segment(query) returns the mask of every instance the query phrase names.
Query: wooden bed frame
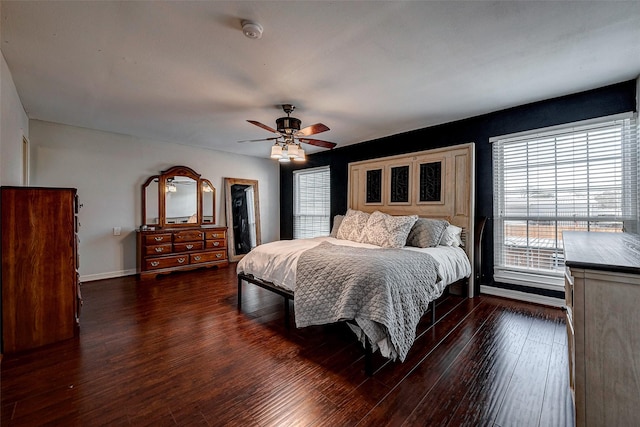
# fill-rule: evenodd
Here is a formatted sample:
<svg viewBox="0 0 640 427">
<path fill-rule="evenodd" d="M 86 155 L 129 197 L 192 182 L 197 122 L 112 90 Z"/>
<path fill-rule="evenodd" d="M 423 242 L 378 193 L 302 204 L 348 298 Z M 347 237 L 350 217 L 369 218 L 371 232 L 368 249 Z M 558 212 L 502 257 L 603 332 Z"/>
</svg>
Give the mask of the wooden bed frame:
<svg viewBox="0 0 640 427">
<path fill-rule="evenodd" d="M 470 143 L 449 147 L 353 163 L 349 163 L 348 208 L 371 213 L 376 210 L 393 215 L 405 215 L 416 214 L 421 217 L 446 219 L 452 224 L 462 228 L 464 248 L 472 265 L 472 273 L 468 279 L 456 282 L 448 287 L 466 284 L 468 297 L 474 297 L 474 280 L 479 277 L 480 243 L 485 220 L 479 221 L 479 228 L 475 229 L 474 208 L 475 180 L 474 161 L 474 143 Z M 284 298 L 285 320 L 287 329 L 290 324 L 290 301 L 294 300 L 294 292 L 248 274 L 238 273 L 238 312 L 242 309 L 242 282 L 246 281 L 280 295 Z M 423 165 L 438 165 L 431 169 L 440 172 L 440 190 L 435 192 L 438 197 L 427 200 L 421 192 L 421 184 Z M 370 376 L 373 372 L 371 343 L 365 338 L 365 373 Z M 404 200 L 394 201 L 392 185 L 399 175 L 406 181 L 402 183 Z M 431 327 L 436 323 L 436 299 L 429 304 L 431 315 Z M 370 180 L 370 173 L 376 176 L 378 180 Z"/>
</svg>

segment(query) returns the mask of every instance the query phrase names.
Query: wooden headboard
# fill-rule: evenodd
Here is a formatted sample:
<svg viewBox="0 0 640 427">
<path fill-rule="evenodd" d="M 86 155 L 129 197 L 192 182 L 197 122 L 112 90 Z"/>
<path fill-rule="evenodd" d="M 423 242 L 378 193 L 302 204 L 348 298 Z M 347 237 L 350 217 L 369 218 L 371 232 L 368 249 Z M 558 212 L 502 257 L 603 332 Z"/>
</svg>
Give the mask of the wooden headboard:
<svg viewBox="0 0 640 427">
<path fill-rule="evenodd" d="M 472 264 L 472 274 L 469 280 L 469 297 L 473 297 L 475 272 L 474 259 L 474 202 L 475 186 L 474 155 L 475 147 L 473 142 L 449 147 L 350 163 L 349 168 L 348 203 L 349 208 L 370 213 L 377 210 L 392 215 L 407 215 L 416 214 L 421 217 L 445 219 L 463 229 L 464 248 Z"/>
</svg>

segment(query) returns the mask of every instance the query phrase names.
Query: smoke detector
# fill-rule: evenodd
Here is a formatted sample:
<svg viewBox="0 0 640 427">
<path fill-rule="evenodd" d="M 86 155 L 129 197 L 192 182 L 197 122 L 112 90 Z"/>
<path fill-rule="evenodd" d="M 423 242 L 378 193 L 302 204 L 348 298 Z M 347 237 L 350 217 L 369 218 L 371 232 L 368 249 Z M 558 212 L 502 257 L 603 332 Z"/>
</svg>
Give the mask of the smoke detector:
<svg viewBox="0 0 640 427">
<path fill-rule="evenodd" d="M 250 21 L 242 21 L 242 27 L 244 35 L 248 38 L 253 39 L 261 39 L 263 31 L 263 27 L 258 23 Z"/>
</svg>

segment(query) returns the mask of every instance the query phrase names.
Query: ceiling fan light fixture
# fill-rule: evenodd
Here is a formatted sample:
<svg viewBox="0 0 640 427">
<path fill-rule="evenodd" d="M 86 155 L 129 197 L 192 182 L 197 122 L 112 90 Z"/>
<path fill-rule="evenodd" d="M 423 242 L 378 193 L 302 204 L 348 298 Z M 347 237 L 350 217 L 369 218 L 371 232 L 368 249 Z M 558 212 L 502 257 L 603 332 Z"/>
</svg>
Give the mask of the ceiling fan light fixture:
<svg viewBox="0 0 640 427">
<path fill-rule="evenodd" d="M 298 158 L 298 149 L 297 145 L 293 144 L 289 143 L 291 144 L 287 144 L 287 156 L 292 159 L 295 159 L 297 156 Z"/>
<path fill-rule="evenodd" d="M 274 159 L 278 159 L 282 158 L 283 152 L 283 150 L 281 146 L 277 143 L 271 147 L 271 152 L 270 157 Z"/>
<path fill-rule="evenodd" d="M 276 129 L 255 120 L 247 120 L 247 122 L 277 135 L 276 137 L 266 138 L 258 140 L 237 141 L 242 142 L 276 140 L 275 145 L 271 147 L 270 157 L 285 162 L 289 162 L 291 158 L 296 161 L 306 161 L 306 155 L 300 144 L 303 143 L 330 149 L 337 145 L 331 142 L 316 139 L 308 138 L 309 136 L 330 130 L 329 127 L 321 123 L 314 124 L 301 129 L 301 120 L 289 115 L 295 110 L 295 106 L 291 104 L 282 104 L 282 108 L 288 116 L 276 119 Z"/>
<path fill-rule="evenodd" d="M 306 158 L 304 150 L 298 144 L 298 150 L 297 157 L 294 158 L 294 161 L 301 162 L 306 161 Z"/>
</svg>

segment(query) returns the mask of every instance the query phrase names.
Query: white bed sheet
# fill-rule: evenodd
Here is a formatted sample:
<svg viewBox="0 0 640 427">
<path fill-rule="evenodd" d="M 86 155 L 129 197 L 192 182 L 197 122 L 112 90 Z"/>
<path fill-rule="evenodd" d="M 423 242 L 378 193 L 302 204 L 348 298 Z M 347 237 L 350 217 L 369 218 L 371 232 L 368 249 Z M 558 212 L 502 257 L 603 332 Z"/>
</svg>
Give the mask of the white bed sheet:
<svg viewBox="0 0 640 427">
<path fill-rule="evenodd" d="M 272 283 L 287 290 L 295 291 L 297 261 L 301 253 L 316 246 L 325 241 L 338 245 L 382 249 L 378 246 L 328 237 L 315 237 L 317 238 L 278 241 L 263 244 L 253 249 L 238 262 L 237 269 L 238 273 L 242 272 Z M 406 246 L 402 250 L 410 250 L 428 253 L 435 259 L 438 264 L 439 285 L 445 286 L 471 275 L 471 266 L 467 256 L 463 249 L 458 247 L 442 246 L 431 248 L 419 248 Z"/>
</svg>

